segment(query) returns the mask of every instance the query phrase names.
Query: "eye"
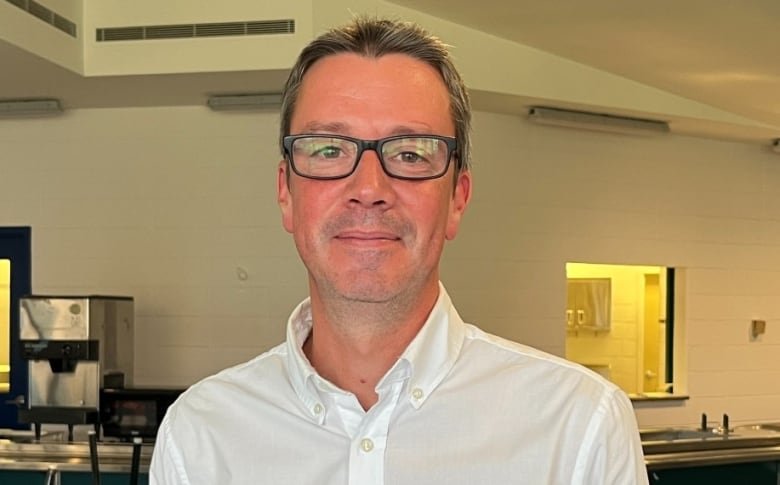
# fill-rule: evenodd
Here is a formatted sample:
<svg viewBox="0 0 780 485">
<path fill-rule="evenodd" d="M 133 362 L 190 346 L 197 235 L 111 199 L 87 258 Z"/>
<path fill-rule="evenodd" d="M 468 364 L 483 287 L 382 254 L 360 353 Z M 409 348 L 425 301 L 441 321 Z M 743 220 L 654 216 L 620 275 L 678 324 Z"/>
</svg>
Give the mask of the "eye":
<svg viewBox="0 0 780 485">
<path fill-rule="evenodd" d="M 344 140 L 326 137 L 308 137 L 297 140 L 294 146 L 295 156 L 300 159 L 304 158 L 312 161 L 341 160 L 351 158 L 355 150 L 354 144 Z"/>
<path fill-rule="evenodd" d="M 332 159 L 340 157 L 344 151 L 340 147 L 332 145 L 317 147 L 313 147 L 314 151 L 309 156 L 315 157 L 319 157 L 328 159 Z"/>
<path fill-rule="evenodd" d="M 397 156 L 400 161 L 404 163 L 410 164 L 414 164 L 419 163 L 427 161 L 421 154 L 409 151 L 405 151 L 398 154 Z"/>
<path fill-rule="evenodd" d="M 438 141 L 424 138 L 401 138 L 387 143 L 383 148 L 385 159 L 393 163 L 408 165 L 422 165 L 431 164 L 436 157 L 438 152 Z"/>
</svg>

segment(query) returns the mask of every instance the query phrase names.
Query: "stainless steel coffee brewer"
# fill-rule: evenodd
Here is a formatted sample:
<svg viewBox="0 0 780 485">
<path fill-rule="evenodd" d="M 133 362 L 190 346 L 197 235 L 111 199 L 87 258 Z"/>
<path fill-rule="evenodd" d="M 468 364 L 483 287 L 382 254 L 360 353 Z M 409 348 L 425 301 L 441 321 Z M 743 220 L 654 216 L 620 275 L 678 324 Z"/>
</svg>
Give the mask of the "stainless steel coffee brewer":
<svg viewBox="0 0 780 485">
<path fill-rule="evenodd" d="M 44 296 L 32 295 L 20 299 L 20 335 L 23 357 L 28 363 L 29 397 L 19 410 L 19 422 L 34 424 L 36 439 L 40 439 L 42 423 L 68 424 L 68 437 L 72 442 L 74 425 L 92 424 L 99 435 L 100 421 L 100 392 L 102 387 L 118 387 L 131 386 L 133 378 L 134 324 L 134 300 L 130 297 L 104 296 Z"/>
</svg>

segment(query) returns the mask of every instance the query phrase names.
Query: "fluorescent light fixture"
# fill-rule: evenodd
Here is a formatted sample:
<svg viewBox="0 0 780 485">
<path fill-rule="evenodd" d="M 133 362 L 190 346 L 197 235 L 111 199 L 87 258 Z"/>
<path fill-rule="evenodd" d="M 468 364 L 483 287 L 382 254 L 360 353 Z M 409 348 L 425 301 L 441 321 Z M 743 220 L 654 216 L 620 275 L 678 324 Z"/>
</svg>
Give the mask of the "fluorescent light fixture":
<svg viewBox="0 0 780 485">
<path fill-rule="evenodd" d="M 665 134 L 670 132 L 668 123 L 663 121 L 626 117 L 608 114 L 586 112 L 544 107 L 531 107 L 528 115 L 529 119 L 540 124 L 609 132 L 615 133 L 645 135 L 654 134 Z"/>
<path fill-rule="evenodd" d="M 213 95 L 208 98 L 207 104 L 209 108 L 216 111 L 231 110 L 242 110 L 272 108 L 278 108 L 281 104 L 281 94 L 277 93 L 257 93 L 254 94 Z"/>
<path fill-rule="evenodd" d="M 775 153 L 780 153 L 780 138 L 776 138 L 778 139 L 774 139 L 771 146 L 772 151 L 777 152 Z"/>
<path fill-rule="evenodd" d="M 0 117 L 28 116 L 33 115 L 50 115 L 62 113 L 62 108 L 58 99 L 51 98 L 45 99 L 14 99 L 0 100 Z"/>
</svg>

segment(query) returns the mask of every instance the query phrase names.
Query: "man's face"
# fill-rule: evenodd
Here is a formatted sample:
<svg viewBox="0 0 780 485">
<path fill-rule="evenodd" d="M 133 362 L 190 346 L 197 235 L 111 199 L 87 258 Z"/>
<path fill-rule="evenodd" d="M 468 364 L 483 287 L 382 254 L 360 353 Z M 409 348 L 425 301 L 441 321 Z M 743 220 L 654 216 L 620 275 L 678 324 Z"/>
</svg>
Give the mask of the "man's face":
<svg viewBox="0 0 780 485">
<path fill-rule="evenodd" d="M 285 229 L 292 234 L 301 257 L 309 272 L 312 298 L 337 298 L 367 302 L 384 302 L 422 292 L 438 292 L 438 264 L 445 240 L 454 238 L 471 192 L 471 173 L 455 174 L 455 162 L 451 163 L 448 172 L 441 178 L 421 181 L 399 180 L 385 175 L 375 151 L 365 151 L 353 175 L 337 180 L 312 180 L 290 173 L 285 161 L 280 163 L 278 173 L 278 197 Z M 399 134 L 428 134 L 455 136 L 455 128 L 450 114 L 448 92 L 439 74 L 429 65 L 403 54 L 390 54 L 375 59 L 344 53 L 321 58 L 307 72 L 302 83 L 290 127 L 290 134 L 321 133 L 344 135 L 371 140 Z"/>
</svg>

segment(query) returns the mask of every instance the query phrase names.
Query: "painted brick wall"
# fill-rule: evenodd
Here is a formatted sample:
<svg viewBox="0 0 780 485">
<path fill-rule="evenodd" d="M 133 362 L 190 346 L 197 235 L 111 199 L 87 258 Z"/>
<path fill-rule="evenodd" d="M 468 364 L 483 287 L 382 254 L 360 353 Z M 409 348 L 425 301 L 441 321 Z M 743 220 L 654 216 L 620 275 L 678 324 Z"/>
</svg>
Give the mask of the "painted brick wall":
<svg viewBox="0 0 780 485">
<path fill-rule="evenodd" d="M 688 329 L 679 343 L 687 349 L 687 358 L 681 358 L 679 386 L 686 386 L 692 399 L 678 404 L 644 405 L 636 410 L 641 425 L 696 423 L 700 411 L 715 416 L 728 411 L 734 423 L 763 419 L 780 420 L 780 253 L 780 158 L 757 146 L 684 137 L 638 138 L 535 126 L 516 116 L 477 113 L 475 121 L 475 195 L 459 237 L 446 248 L 441 275 L 464 318 L 490 331 L 564 355 L 565 261 L 661 265 L 683 267 L 684 300 L 678 318 Z M 281 229 L 275 201 L 277 116 L 273 113 L 245 114 L 212 113 L 202 107 L 77 110 L 56 119 L 0 121 L 0 224 L 33 226 L 33 289 L 38 293 L 116 293 L 136 297 L 136 377 L 140 385 L 185 385 L 231 364 L 241 362 L 282 340 L 287 314 L 306 293 L 305 273 L 288 235 Z M 767 335 L 750 342 L 747 328 L 751 318 L 767 319 Z"/>
</svg>

